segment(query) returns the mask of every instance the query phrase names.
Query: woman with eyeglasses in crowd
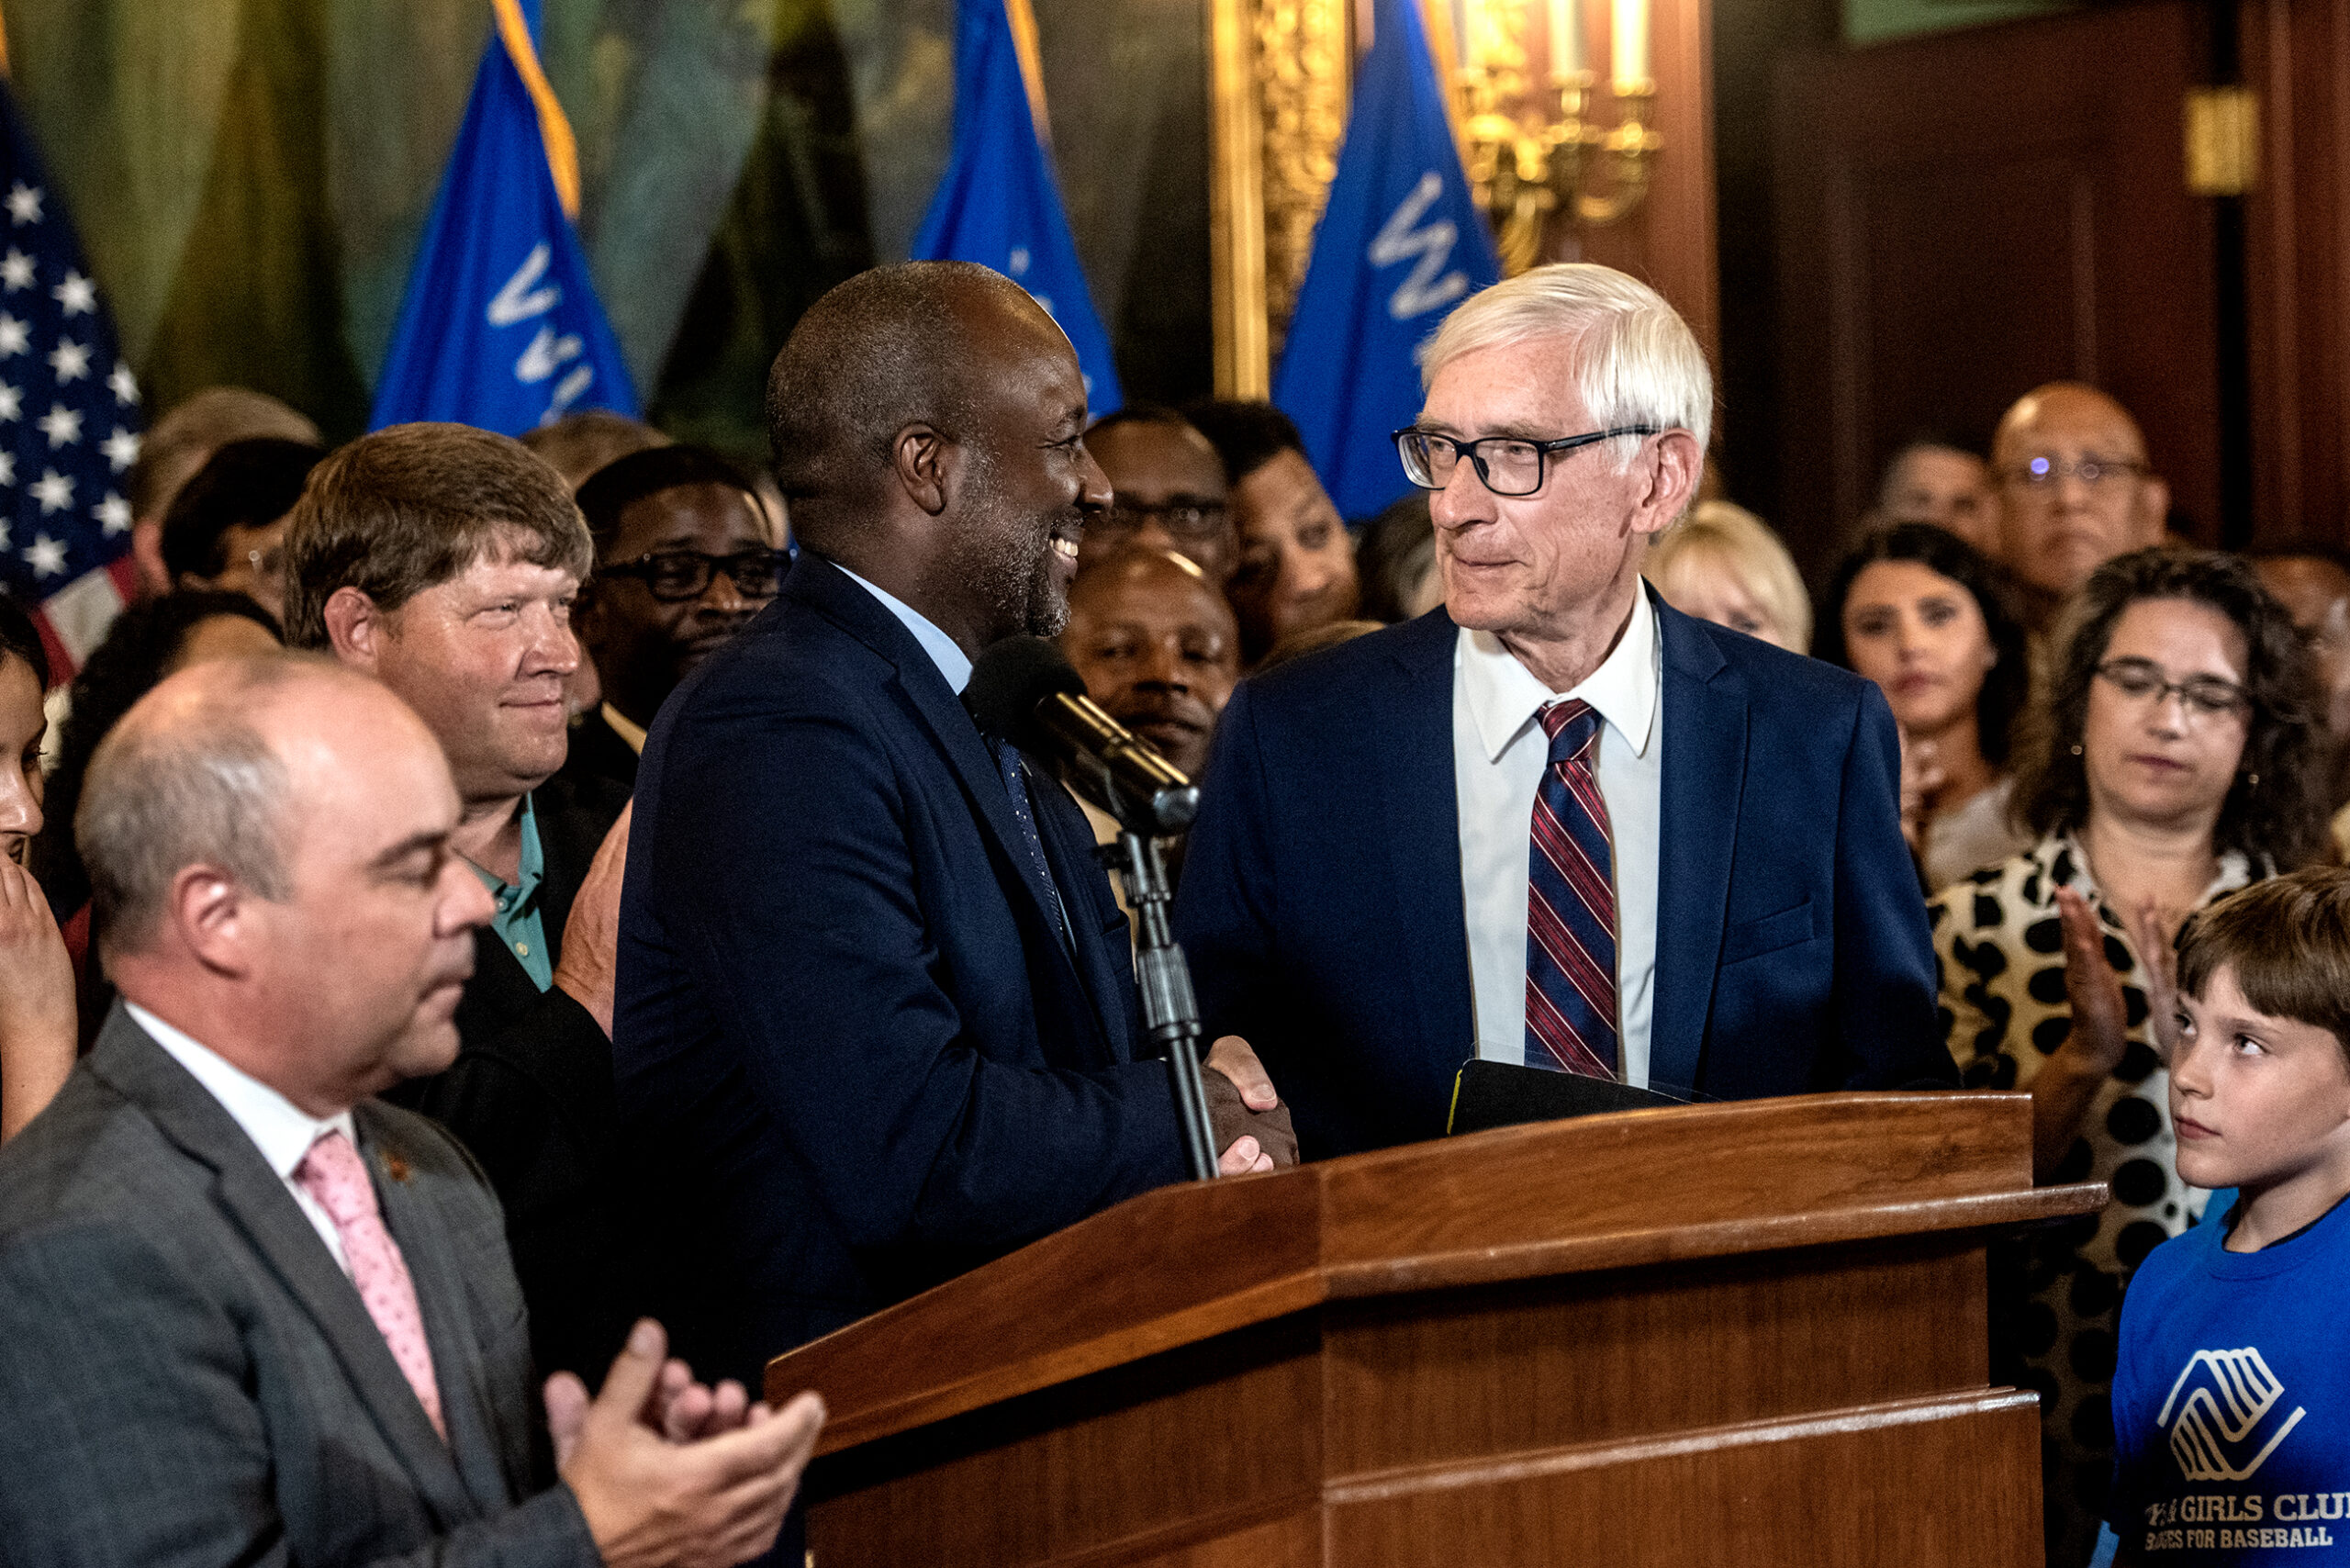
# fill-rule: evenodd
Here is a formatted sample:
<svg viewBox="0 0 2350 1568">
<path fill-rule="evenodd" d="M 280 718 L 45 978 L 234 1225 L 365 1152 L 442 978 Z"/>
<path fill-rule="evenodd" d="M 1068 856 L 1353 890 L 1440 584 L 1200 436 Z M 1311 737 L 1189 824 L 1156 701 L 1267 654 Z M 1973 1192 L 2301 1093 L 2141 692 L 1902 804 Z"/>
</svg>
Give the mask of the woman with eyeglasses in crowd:
<svg viewBox="0 0 2350 1568">
<path fill-rule="evenodd" d="M 2151 549 L 2121 556 L 2095 571 L 2059 624 L 2048 688 L 2028 718 L 2015 787 L 2021 814 L 2038 839 L 2027 851 L 1944 890 L 1930 904 L 1948 1042 L 1967 1086 L 2027 1092 L 2032 1100 L 2036 1176 L 2043 1182 L 2107 1182 L 2112 1198 L 2095 1223 L 2028 1238 L 2012 1319 L 1995 1310 L 1995 1351 L 2020 1359 L 2002 1373 L 2039 1391 L 2050 1471 L 2043 1477 L 2052 1562 L 2087 1560 L 2111 1458 L 2108 1395 L 2120 1299 L 2130 1274 L 2153 1247 L 2192 1224 L 2201 1196 L 2176 1177 L 2164 1051 L 2175 1014 L 2170 957 L 2183 921 L 2219 895 L 2318 857 L 2325 817 L 2313 792 L 2319 747 L 2313 676 L 2290 618 L 2241 559 L 2208 552 Z"/>
<path fill-rule="evenodd" d="M 2008 772 L 2011 728 L 2028 692 L 2027 636 L 1996 567 L 1974 547 L 1939 526 L 1910 521 L 1874 532 L 1841 564 L 1823 603 L 1818 655 L 1863 675 L 1880 686 L 1900 728 L 1903 745 L 1903 827 L 1930 892 L 2008 858 L 2032 842 L 2013 817 L 2013 777 Z"/>
</svg>

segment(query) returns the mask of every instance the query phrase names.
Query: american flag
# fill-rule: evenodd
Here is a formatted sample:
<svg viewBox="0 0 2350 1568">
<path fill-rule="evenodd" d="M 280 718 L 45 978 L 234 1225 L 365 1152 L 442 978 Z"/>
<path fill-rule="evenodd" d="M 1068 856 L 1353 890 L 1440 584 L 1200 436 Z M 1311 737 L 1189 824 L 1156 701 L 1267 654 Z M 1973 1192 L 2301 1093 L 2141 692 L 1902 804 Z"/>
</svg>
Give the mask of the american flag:
<svg viewBox="0 0 2350 1568">
<path fill-rule="evenodd" d="M 76 670 L 129 595 L 135 577 L 129 549 L 132 514 L 126 480 L 140 442 L 140 393 L 65 211 L 4 78 L 0 80 L 0 588 L 37 612 L 59 680 Z"/>
</svg>

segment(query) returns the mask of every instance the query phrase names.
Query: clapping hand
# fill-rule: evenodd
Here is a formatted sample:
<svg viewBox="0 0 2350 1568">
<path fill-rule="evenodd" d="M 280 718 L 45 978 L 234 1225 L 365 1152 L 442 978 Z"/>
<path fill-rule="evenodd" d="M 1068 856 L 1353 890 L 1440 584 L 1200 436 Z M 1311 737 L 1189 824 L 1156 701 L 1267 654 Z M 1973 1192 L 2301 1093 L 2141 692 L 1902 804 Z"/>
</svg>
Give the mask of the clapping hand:
<svg viewBox="0 0 2350 1568">
<path fill-rule="evenodd" d="M 566 1372 L 548 1379 L 544 1394 L 559 1473 L 570 1487 L 606 1568 L 728 1568 L 771 1548 L 822 1427 L 824 1407 L 813 1394 L 801 1394 L 780 1410 L 749 1403 L 740 1384 L 724 1382 L 713 1392 L 695 1383 L 682 1363 L 666 1358 L 665 1331 L 650 1319 L 638 1322 L 597 1397 L 590 1401 L 579 1378 Z"/>
<path fill-rule="evenodd" d="M 11 859 L 0 857 L 0 1140 L 12 1136 L 50 1103 L 73 1068 L 77 1046 L 75 979 L 70 957 L 46 897 L 32 875 Z"/>
<path fill-rule="evenodd" d="M 2072 1026 L 2064 1048 L 2073 1055 L 2087 1073 L 2101 1079 L 2118 1068 L 2127 1046 L 2127 1009 L 2120 980 L 2104 950 L 2105 934 L 2097 913 L 2076 890 L 2059 887 L 2055 894 L 2063 931 L 2066 988 Z"/>
<path fill-rule="evenodd" d="M 1933 798 L 1946 781 L 1946 771 L 1939 761 L 1937 744 L 1930 740 L 1912 740 L 1906 730 L 1900 732 L 1901 759 L 1899 785 L 1900 821 L 1903 834 L 1913 855 L 1922 855 L 1925 830 Z"/>
<path fill-rule="evenodd" d="M 2106 934 L 2096 913 L 2077 891 L 2065 887 L 2055 892 L 2064 931 L 2067 995 L 2073 1022 L 2068 1047 L 2101 1077 L 2118 1068 L 2127 1046 L 2127 1008 L 2121 980 L 2105 955 Z M 2177 1034 L 2177 962 L 2170 934 L 2173 924 L 2164 911 L 2151 902 L 2142 904 L 2130 919 L 2130 933 L 2143 968 L 2152 1035 L 2161 1056 L 2166 1063 Z"/>
</svg>

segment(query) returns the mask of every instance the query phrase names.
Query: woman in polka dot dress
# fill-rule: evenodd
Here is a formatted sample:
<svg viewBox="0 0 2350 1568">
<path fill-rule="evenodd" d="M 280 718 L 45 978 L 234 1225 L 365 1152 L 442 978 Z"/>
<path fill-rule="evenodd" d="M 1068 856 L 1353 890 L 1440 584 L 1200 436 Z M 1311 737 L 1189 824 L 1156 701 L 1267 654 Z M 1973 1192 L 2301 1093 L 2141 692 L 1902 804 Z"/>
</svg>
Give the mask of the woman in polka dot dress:
<svg viewBox="0 0 2350 1568">
<path fill-rule="evenodd" d="M 2026 1092 L 2033 1098 L 2036 1175 L 2044 1182 L 2107 1181 L 2113 1197 L 2101 1215 L 2028 1239 L 2012 1251 L 1995 1308 L 2003 1375 L 2040 1393 L 2043 1426 L 2043 1493 L 2051 1565 L 2077 1568 L 2092 1552 L 2110 1465 L 2109 1384 L 2121 1298 L 2132 1271 L 2154 1246 L 2189 1225 L 2203 1197 L 2175 1176 L 2164 1054 L 2171 1025 L 2170 955 L 2183 920 L 2219 894 L 2317 857 L 2324 817 L 2314 792 L 2315 693 L 2306 652 L 2288 618 L 2240 560 L 2210 553 L 2154 550 L 2109 562 L 2086 585 L 2059 633 L 2057 664 L 2027 725 L 2018 778 L 2018 807 L 2038 840 L 2028 851 L 1941 892 L 1930 905 L 1946 1038 L 1967 1085 Z"/>
</svg>

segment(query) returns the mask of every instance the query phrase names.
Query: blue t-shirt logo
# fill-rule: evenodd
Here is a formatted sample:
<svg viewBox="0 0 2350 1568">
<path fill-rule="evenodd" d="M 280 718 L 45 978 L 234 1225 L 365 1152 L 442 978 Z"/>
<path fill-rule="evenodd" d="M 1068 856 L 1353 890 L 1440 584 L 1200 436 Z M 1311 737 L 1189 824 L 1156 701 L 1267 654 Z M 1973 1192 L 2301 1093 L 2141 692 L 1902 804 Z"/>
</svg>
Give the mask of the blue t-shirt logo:
<svg viewBox="0 0 2350 1568">
<path fill-rule="evenodd" d="M 2198 1350 L 2188 1360 L 2156 1420 L 2168 1433 L 2170 1450 L 2188 1481 L 2238 1482 L 2250 1478 L 2307 1413 L 2298 1406 L 2280 1423 L 2267 1419 L 2284 1400 L 2285 1390 L 2256 1348 L 2248 1347 L 2232 1350 Z"/>
<path fill-rule="evenodd" d="M 2111 1406 L 2116 1442 L 2115 1485 L 2107 1514 L 2122 1546 L 2153 1568 L 2245 1568 L 2350 1563 L 2350 1356 L 2344 1356 L 2342 1303 L 2350 1276 L 2350 1201 L 2301 1231 L 2253 1253 L 2227 1253 L 2225 1224 L 2205 1224 L 2155 1249 L 2141 1266 L 2125 1296 Z"/>
</svg>

